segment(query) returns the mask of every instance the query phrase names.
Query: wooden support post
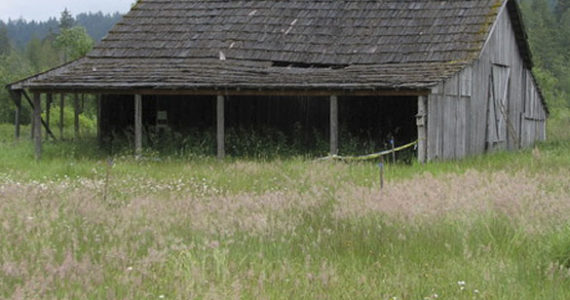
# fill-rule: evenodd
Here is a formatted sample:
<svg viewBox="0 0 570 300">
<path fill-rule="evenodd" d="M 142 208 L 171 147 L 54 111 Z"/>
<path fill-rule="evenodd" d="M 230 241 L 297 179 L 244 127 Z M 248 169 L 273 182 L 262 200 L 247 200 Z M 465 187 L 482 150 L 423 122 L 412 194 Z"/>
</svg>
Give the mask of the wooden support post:
<svg viewBox="0 0 570 300">
<path fill-rule="evenodd" d="M 102 133 L 101 126 L 102 126 L 101 121 L 101 95 L 96 95 L 97 117 L 96 115 L 97 133 L 97 140 L 99 145 L 102 145 L 103 143 Z"/>
<path fill-rule="evenodd" d="M 33 93 L 34 107 L 33 115 L 34 133 L 35 155 L 35 159 L 38 160 L 41 158 L 42 150 L 42 143 L 41 110 L 41 93 Z"/>
<path fill-rule="evenodd" d="M 34 113 L 35 110 L 33 106 L 31 106 L 32 110 L 31 109 L 31 114 L 30 121 L 31 119 L 30 133 L 30 137 L 32 141 L 34 140 L 35 128 L 36 125 L 34 119 L 35 118 Z M 31 103 L 33 104 L 33 100 L 30 101 L 32 101 Z"/>
<path fill-rule="evenodd" d="M 218 95 L 217 98 L 217 112 L 216 116 L 217 120 L 217 158 L 221 160 L 225 157 L 225 126 L 224 101 L 224 96 Z"/>
<path fill-rule="evenodd" d="M 11 94 L 16 106 L 15 113 L 14 123 L 15 127 L 15 138 L 18 139 L 20 138 L 20 133 L 21 113 L 22 106 L 21 103 L 21 96 L 22 98 L 21 92 L 11 92 Z"/>
<path fill-rule="evenodd" d="M 33 121 L 34 119 L 34 108 L 35 110 L 34 101 L 27 94 L 25 91 L 20 92 L 28 102 L 29 104 L 32 109 L 31 116 L 32 123 L 31 130 L 32 128 L 31 136 L 30 134 L 32 141 L 33 139 L 35 130 L 35 126 Z M 41 113 L 40 115 L 40 119 L 41 123 L 40 122 L 39 126 L 43 126 L 48 134 L 54 140 L 56 139 L 52 132 L 49 129 L 46 123 L 41 117 Z M 41 112 L 41 107 L 40 110 Z"/>
<path fill-rule="evenodd" d="M 79 94 L 75 93 L 77 94 L 74 94 L 74 139 L 78 140 L 80 135 L 79 128 Z"/>
<path fill-rule="evenodd" d="M 416 116 L 416 120 L 418 139 L 417 149 L 418 162 L 424 164 L 427 160 L 427 96 L 418 96 L 418 113 Z"/>
<path fill-rule="evenodd" d="M 338 100 L 336 95 L 332 95 L 330 98 L 330 155 L 338 155 Z"/>
<path fill-rule="evenodd" d="M 51 93 L 47 93 L 49 94 L 46 94 L 46 121 L 47 127 L 45 128 L 46 132 L 46 139 L 47 139 L 49 135 L 50 125 L 50 116 L 51 104 L 53 100 L 53 97 Z"/>
<path fill-rule="evenodd" d="M 135 112 L 134 118 L 135 144 L 135 156 L 137 159 L 140 158 L 142 151 L 142 97 L 140 94 L 136 94 L 134 98 Z"/>
<path fill-rule="evenodd" d="M 65 94 L 61 93 L 63 94 L 60 94 L 60 120 L 59 124 L 60 138 L 62 141 L 64 138 L 64 112 L 65 98 Z"/>
<path fill-rule="evenodd" d="M 83 114 L 85 106 L 85 94 L 81 94 L 81 100 L 79 108 L 80 106 L 80 113 Z"/>
</svg>

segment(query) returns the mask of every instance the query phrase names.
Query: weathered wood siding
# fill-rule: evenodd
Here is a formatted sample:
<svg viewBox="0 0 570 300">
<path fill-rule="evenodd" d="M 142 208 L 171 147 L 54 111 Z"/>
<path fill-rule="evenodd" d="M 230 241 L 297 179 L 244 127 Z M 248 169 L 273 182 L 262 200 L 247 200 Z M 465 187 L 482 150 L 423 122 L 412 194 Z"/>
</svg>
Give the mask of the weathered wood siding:
<svg viewBox="0 0 570 300">
<path fill-rule="evenodd" d="M 470 66 L 443 83 L 433 88 L 431 93 L 428 98 L 428 144 L 427 146 L 428 160 L 441 159 L 445 160 L 464 157 L 467 153 L 467 141 L 469 140 L 470 126 L 469 118 L 470 114 L 470 104 L 472 96 L 472 70 Z"/>
<path fill-rule="evenodd" d="M 523 79 L 530 88 L 527 88 L 524 97 L 523 110 L 520 115 L 521 147 L 527 147 L 532 146 L 535 141 L 544 141 L 546 138 L 546 113 L 540 99 L 540 95 L 536 89 L 532 75 L 529 70 L 525 70 Z"/>
<path fill-rule="evenodd" d="M 474 63 L 444 82 L 433 88 L 428 98 L 428 160 L 441 159 L 454 159 L 481 153 L 495 149 L 513 149 L 530 146 L 535 142 L 545 139 L 545 126 L 546 112 L 531 73 L 524 65 L 515 38 L 515 34 L 507 9 L 502 9 L 491 34 L 479 58 Z"/>
</svg>

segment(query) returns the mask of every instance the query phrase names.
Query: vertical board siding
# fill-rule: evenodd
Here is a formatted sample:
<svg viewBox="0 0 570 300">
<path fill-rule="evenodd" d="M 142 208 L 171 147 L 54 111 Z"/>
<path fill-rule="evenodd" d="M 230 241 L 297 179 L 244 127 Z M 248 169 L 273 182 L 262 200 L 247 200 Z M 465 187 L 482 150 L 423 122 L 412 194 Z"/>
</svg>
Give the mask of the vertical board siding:
<svg viewBox="0 0 570 300">
<path fill-rule="evenodd" d="M 466 151 L 467 137 L 466 132 L 466 127 L 467 115 L 466 111 L 468 99 L 467 97 L 460 97 L 457 102 L 456 109 L 456 130 L 455 153 L 455 158 L 461 158 L 467 155 Z"/>
<path fill-rule="evenodd" d="M 508 149 L 513 150 L 521 148 L 520 114 L 523 110 L 524 100 L 524 88 L 526 85 L 523 74 L 524 72 L 524 66 L 521 64 L 514 64 L 511 69 L 511 77 L 509 85 L 508 112 L 508 134 L 509 138 L 508 141 Z"/>
<path fill-rule="evenodd" d="M 443 117 L 439 110 L 439 106 L 442 97 L 438 94 L 439 90 L 435 87 L 432 92 L 428 97 L 428 160 L 435 160 L 441 158 L 440 143 L 441 121 Z"/>
<path fill-rule="evenodd" d="M 456 126 L 456 108 L 457 96 L 445 95 L 443 101 L 442 100 L 443 107 L 442 109 L 444 113 L 443 114 L 444 125 L 443 130 L 443 160 L 455 159 Z"/>
<path fill-rule="evenodd" d="M 521 138 L 521 144 L 526 147 L 532 146 L 537 141 L 542 141 L 546 139 L 546 112 L 543 107 L 539 93 L 536 87 L 535 87 L 531 72 L 529 70 L 525 70 L 524 77 L 528 87 L 525 92 L 524 102 L 522 113 L 521 111 L 520 126 L 522 131 Z"/>
<path fill-rule="evenodd" d="M 457 139 L 457 146 L 456 153 L 457 159 L 468 155 L 469 150 L 468 150 L 470 138 L 469 129 L 469 120 L 470 112 L 469 105 L 471 101 L 473 82 L 473 69 L 469 66 L 460 73 L 459 80 L 459 94 L 460 96 L 457 108 L 458 132 Z"/>
<path fill-rule="evenodd" d="M 432 88 L 431 93 L 428 97 L 428 131 L 427 156 L 429 161 L 439 159 L 445 160 L 461 158 L 468 154 L 469 134 L 467 129 L 472 121 L 467 113 L 470 109 L 469 104 L 473 91 L 472 76 L 472 68 L 468 67 L 448 80 L 444 83 Z"/>
<path fill-rule="evenodd" d="M 501 134 L 506 134 L 506 140 L 503 146 L 510 150 L 530 146 L 537 141 L 545 139 L 546 113 L 531 73 L 524 65 L 517 45 L 514 29 L 507 9 L 503 9 L 479 59 L 459 73 L 432 89 L 428 99 L 428 160 L 461 158 L 467 155 L 479 154 L 485 152 L 487 142 L 495 137 L 493 131 L 495 121 L 487 118 L 493 118 L 494 108 L 489 106 L 491 72 L 494 65 L 506 66 L 510 70 L 505 82 L 501 80 L 503 86 L 495 90 L 506 91 L 508 97 L 505 101 L 506 116 L 501 127 Z"/>
</svg>

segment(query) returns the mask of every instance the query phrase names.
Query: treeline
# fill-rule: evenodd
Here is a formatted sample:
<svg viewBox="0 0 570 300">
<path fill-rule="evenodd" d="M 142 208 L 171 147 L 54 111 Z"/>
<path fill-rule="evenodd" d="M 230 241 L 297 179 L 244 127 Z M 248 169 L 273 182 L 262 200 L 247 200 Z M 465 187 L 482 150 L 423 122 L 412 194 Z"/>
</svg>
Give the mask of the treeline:
<svg viewBox="0 0 570 300">
<path fill-rule="evenodd" d="M 8 37 L 11 41 L 14 48 L 23 49 L 29 42 L 34 37 L 42 40 L 51 35 L 59 33 L 59 20 L 53 17 L 45 21 L 29 21 L 21 19 L 4 21 L 0 21 L 0 27 L 5 27 L 7 32 Z M 116 23 L 120 20 L 121 14 L 117 12 L 113 14 L 103 14 L 102 12 L 90 13 L 79 13 L 74 19 L 76 25 L 84 27 L 91 38 L 97 42 L 101 40 L 113 26 Z"/>
<path fill-rule="evenodd" d="M 0 123 L 13 122 L 14 106 L 8 92 L 4 87 L 7 84 L 47 70 L 83 56 L 91 50 L 97 39 L 102 38 L 120 17 L 118 13 L 111 15 L 104 15 L 100 13 L 79 14 L 75 19 L 68 10 L 64 10 L 58 20 L 53 19 L 43 22 L 10 21 L 6 24 L 0 21 Z M 28 123 L 30 119 L 28 105 L 23 105 L 22 123 Z"/>
<path fill-rule="evenodd" d="M 533 71 L 539 80 L 541 88 L 547 100 L 552 112 L 556 115 L 561 110 L 569 110 L 570 104 L 570 0 L 522 0 L 521 5 L 535 65 Z M 570 115 L 566 116 L 561 116 L 570 118 Z"/>
</svg>

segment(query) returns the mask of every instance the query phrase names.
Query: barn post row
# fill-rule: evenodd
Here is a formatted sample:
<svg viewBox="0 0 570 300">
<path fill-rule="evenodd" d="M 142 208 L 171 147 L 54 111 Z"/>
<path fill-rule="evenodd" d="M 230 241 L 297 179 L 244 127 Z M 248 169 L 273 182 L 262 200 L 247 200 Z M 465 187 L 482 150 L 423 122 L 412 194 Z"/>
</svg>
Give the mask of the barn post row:
<svg viewBox="0 0 570 300">
<path fill-rule="evenodd" d="M 141 153 L 146 132 L 163 129 L 183 132 L 188 128 L 216 131 L 217 157 L 225 156 L 225 131 L 228 126 L 272 126 L 285 130 L 297 127 L 317 131 L 330 138 L 330 154 L 338 154 L 340 127 L 353 132 L 368 132 L 368 138 L 381 139 L 390 136 L 401 143 L 418 140 L 417 159 L 421 161 L 457 159 L 498 149 L 517 149 L 544 140 L 548 109 L 531 70 L 534 66 L 518 3 L 513 0 L 298 0 L 294 1 L 140 0 L 86 57 L 7 85 L 16 105 L 15 128 L 19 136 L 19 114 L 25 98 L 33 108 L 34 138 L 37 158 L 41 157 L 43 124 L 48 135 L 55 137 L 42 117 L 42 103 L 48 104 L 65 94 L 73 94 L 78 127 L 79 95 L 90 94 L 98 96 L 98 135 L 102 142 L 108 141 L 119 132 L 132 132 L 136 153 Z"/>
</svg>

